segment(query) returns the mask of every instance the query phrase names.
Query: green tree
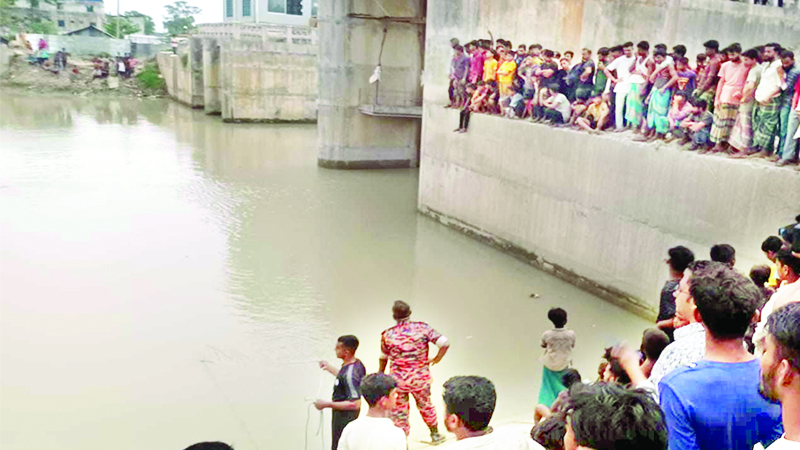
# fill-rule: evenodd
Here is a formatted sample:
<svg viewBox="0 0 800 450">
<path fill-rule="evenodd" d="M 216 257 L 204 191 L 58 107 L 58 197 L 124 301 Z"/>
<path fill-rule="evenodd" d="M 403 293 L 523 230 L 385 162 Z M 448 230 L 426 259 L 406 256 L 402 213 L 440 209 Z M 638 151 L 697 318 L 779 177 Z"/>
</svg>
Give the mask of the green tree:
<svg viewBox="0 0 800 450">
<path fill-rule="evenodd" d="M 121 38 L 141 31 L 139 26 L 131 22 L 125 17 L 111 16 L 106 15 L 105 31 L 113 36 Z M 119 30 L 119 36 L 117 36 L 117 30 Z M 116 27 L 119 22 L 119 28 Z"/>
<path fill-rule="evenodd" d="M 144 18 L 144 28 L 143 32 L 147 35 L 155 35 L 155 25 L 152 17 L 146 15 L 135 11 L 128 11 L 123 14 L 123 16 L 128 17 L 140 17 Z"/>
<path fill-rule="evenodd" d="M 165 5 L 166 13 L 163 24 L 164 27 L 170 35 L 176 35 L 186 33 L 195 28 L 195 20 L 194 15 L 199 14 L 202 10 L 196 7 L 188 5 L 187 1 L 177 1 L 170 5 Z"/>
</svg>

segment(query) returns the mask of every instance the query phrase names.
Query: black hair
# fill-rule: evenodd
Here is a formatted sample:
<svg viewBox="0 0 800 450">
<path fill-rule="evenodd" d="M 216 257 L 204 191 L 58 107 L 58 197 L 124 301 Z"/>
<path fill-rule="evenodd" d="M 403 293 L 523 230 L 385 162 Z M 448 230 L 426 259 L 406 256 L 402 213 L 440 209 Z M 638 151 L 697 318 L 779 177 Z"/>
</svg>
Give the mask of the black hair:
<svg viewBox="0 0 800 450">
<path fill-rule="evenodd" d="M 459 52 L 464 50 L 464 49 L 460 44 L 456 44 L 453 48 L 455 51 L 459 51 Z"/>
<path fill-rule="evenodd" d="M 359 341 L 357 337 L 353 335 L 343 335 L 338 338 L 338 342 L 342 343 L 343 347 L 354 352 L 356 351 L 359 345 Z"/>
<path fill-rule="evenodd" d="M 794 256 L 790 249 L 783 249 L 778 251 L 776 257 L 779 262 L 783 265 L 788 267 L 796 275 L 800 275 L 800 258 Z"/>
<path fill-rule="evenodd" d="M 597 54 L 603 57 L 607 56 L 610 52 L 610 50 L 606 47 L 600 47 L 602 48 L 598 49 Z"/>
<path fill-rule="evenodd" d="M 368 375 L 362 379 L 359 389 L 361 394 L 370 406 L 374 406 L 382 397 L 387 397 L 391 394 L 392 390 L 396 389 L 396 382 L 392 376 L 381 373 L 376 373 Z"/>
<path fill-rule="evenodd" d="M 695 304 L 705 327 L 712 336 L 721 340 L 727 340 L 743 338 L 756 311 L 761 298 L 761 292 L 753 282 L 726 264 L 710 261 L 694 261 L 689 267 L 691 274 L 689 281 L 689 288 Z"/>
<path fill-rule="evenodd" d="M 694 106 L 706 110 L 708 105 L 706 100 L 692 97 L 694 98 L 690 99 L 690 103 Z"/>
<path fill-rule="evenodd" d="M 184 450 L 233 450 L 233 447 L 225 443 L 217 441 L 212 442 L 201 442 L 191 445 Z"/>
<path fill-rule="evenodd" d="M 556 59 L 560 59 L 561 57 L 561 53 L 557 51 L 554 51 L 554 56 Z"/>
<path fill-rule="evenodd" d="M 564 52 L 564 56 L 566 56 L 566 54 L 570 54 L 570 55 L 574 56 L 574 52 L 569 50 Z"/>
<path fill-rule="evenodd" d="M 539 44 L 535 44 L 530 47 L 535 48 L 536 48 L 541 50 L 542 48 L 543 47 Z"/>
<path fill-rule="evenodd" d="M 789 50 L 783 50 L 782 52 L 781 50 L 780 57 L 783 58 L 789 58 L 794 59 L 794 55 L 795 56 L 793 52 Z"/>
<path fill-rule="evenodd" d="M 527 46 L 524 44 L 520 44 L 519 43 L 518 48 L 521 47 L 527 49 Z"/>
<path fill-rule="evenodd" d="M 623 49 L 629 47 L 633 47 L 634 45 L 634 43 L 630 41 L 628 41 L 621 46 Z"/>
<path fill-rule="evenodd" d="M 556 413 L 536 424 L 531 431 L 531 438 L 542 446 L 547 450 L 560 450 L 564 449 L 564 438 L 566 434 L 566 422 L 567 418 L 566 413 Z"/>
<path fill-rule="evenodd" d="M 643 50 L 648 51 L 650 47 L 649 42 L 645 41 L 641 41 L 637 44 L 637 48 Z"/>
<path fill-rule="evenodd" d="M 666 57 L 667 55 L 666 49 L 658 49 L 654 51 L 654 56 L 659 56 Z"/>
<path fill-rule="evenodd" d="M 773 336 L 777 345 L 777 352 L 780 359 L 786 359 L 795 370 L 800 372 L 800 303 L 795 302 L 787 305 L 770 314 L 766 326 L 767 332 Z"/>
<path fill-rule="evenodd" d="M 696 56 L 696 60 L 701 61 L 706 61 L 708 57 L 707 56 L 705 53 L 700 53 Z"/>
<path fill-rule="evenodd" d="M 568 390 L 574 383 L 580 383 L 582 380 L 580 373 L 576 369 L 572 368 L 566 368 L 562 377 L 562 383 Z"/>
<path fill-rule="evenodd" d="M 710 254 L 711 260 L 725 264 L 732 264 L 735 259 L 735 249 L 731 245 L 727 244 L 718 244 L 711 247 Z"/>
<path fill-rule="evenodd" d="M 667 46 L 666 44 L 661 43 L 654 45 L 654 49 L 662 49 L 666 51 L 668 47 Z"/>
<path fill-rule="evenodd" d="M 706 41 L 703 45 L 706 49 L 712 49 L 716 51 L 718 51 L 720 46 L 719 42 L 715 40 L 708 40 L 710 41 Z"/>
<path fill-rule="evenodd" d="M 636 450 L 640 449 L 663 450 L 667 449 L 667 428 L 663 412 L 657 403 L 647 391 L 638 389 L 629 389 L 613 383 L 598 382 L 590 385 L 577 385 L 570 390 L 571 403 L 570 420 L 576 445 L 599 450 Z"/>
<path fill-rule="evenodd" d="M 409 305 L 405 302 L 400 300 L 394 302 L 392 309 L 393 317 L 395 320 L 399 320 L 407 318 L 411 315 L 411 309 Z"/>
<path fill-rule="evenodd" d="M 761 250 L 764 252 L 770 251 L 775 252 L 779 251 L 783 246 L 783 242 L 780 237 L 776 236 L 770 236 L 764 240 L 761 246 Z"/>
<path fill-rule="evenodd" d="M 747 50 L 742 53 L 742 56 L 758 61 L 759 59 L 759 55 L 760 53 L 758 49 L 752 48 Z"/>
<path fill-rule="evenodd" d="M 769 47 L 773 48 L 776 52 L 776 53 L 780 54 L 783 49 L 783 47 L 778 43 L 768 43 L 763 46 L 764 48 Z"/>
<path fill-rule="evenodd" d="M 678 63 L 680 63 L 688 66 L 689 64 L 689 60 L 688 58 L 684 56 L 682 56 L 675 58 L 676 65 Z"/>
<path fill-rule="evenodd" d="M 683 246 L 675 246 L 677 247 L 670 248 L 668 252 L 669 256 L 669 263 L 671 267 L 675 272 L 682 273 L 685 271 L 689 264 L 695 260 L 695 256 L 691 250 Z"/>
<path fill-rule="evenodd" d="M 687 50 L 686 46 L 680 44 L 673 47 L 673 51 L 675 55 L 684 56 L 686 55 L 687 51 Z"/>
<path fill-rule="evenodd" d="M 610 48 L 610 52 L 621 52 L 623 51 L 623 47 L 622 45 L 618 45 Z M 631 45 L 632 47 L 632 42 Z"/>
<path fill-rule="evenodd" d="M 750 278 L 757 287 L 763 287 L 769 280 L 771 272 L 771 268 L 766 265 L 756 265 L 751 268 L 749 275 Z"/>
<path fill-rule="evenodd" d="M 549 320 L 553 323 L 556 328 L 562 328 L 566 325 L 567 321 L 567 313 L 564 309 L 556 307 L 549 310 L 547 315 Z"/>
<path fill-rule="evenodd" d="M 740 53 L 742 52 L 742 48 L 740 44 L 738 43 L 733 43 L 726 49 L 726 53 Z"/>
<path fill-rule="evenodd" d="M 493 383 L 484 377 L 474 376 L 455 376 L 445 382 L 443 396 L 447 415 L 454 414 L 461 420 L 466 428 L 472 431 L 479 431 L 484 430 L 488 427 L 496 405 L 496 391 Z"/>
<path fill-rule="evenodd" d="M 552 50 L 546 49 L 548 50 L 544 50 L 543 53 L 544 56 L 550 58 L 554 57 L 554 53 Z"/>
<path fill-rule="evenodd" d="M 609 363 L 610 367 L 609 369 L 616 379 L 616 382 L 621 383 L 619 384 L 627 385 L 631 383 L 631 379 L 617 358 L 613 357 L 612 354 L 613 348 L 608 346 L 605 350 L 603 358 Z"/>
<path fill-rule="evenodd" d="M 665 332 L 657 328 L 648 328 L 643 334 L 641 349 L 645 356 L 647 358 L 653 361 L 657 361 L 663 351 L 670 343 L 670 338 Z"/>
</svg>

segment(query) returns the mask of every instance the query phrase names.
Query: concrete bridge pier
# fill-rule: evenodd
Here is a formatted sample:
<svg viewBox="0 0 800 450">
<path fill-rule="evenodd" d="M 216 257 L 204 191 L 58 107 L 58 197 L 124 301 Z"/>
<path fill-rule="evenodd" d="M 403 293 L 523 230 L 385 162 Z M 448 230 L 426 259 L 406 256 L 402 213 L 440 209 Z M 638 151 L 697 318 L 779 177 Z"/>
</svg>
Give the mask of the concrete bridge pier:
<svg viewBox="0 0 800 450">
<path fill-rule="evenodd" d="M 204 95 L 204 109 L 207 114 L 221 114 L 220 82 L 220 46 L 216 38 L 203 38 L 202 43 L 203 83 Z"/>
<path fill-rule="evenodd" d="M 419 161 L 422 104 L 420 80 L 424 58 L 426 0 L 400 0 L 376 2 L 372 0 L 321 2 L 319 20 L 319 108 L 318 125 L 319 143 L 318 164 L 323 167 L 341 169 L 399 168 L 418 167 Z M 381 67 L 380 81 L 370 84 L 370 79 L 379 63 Z"/>
</svg>

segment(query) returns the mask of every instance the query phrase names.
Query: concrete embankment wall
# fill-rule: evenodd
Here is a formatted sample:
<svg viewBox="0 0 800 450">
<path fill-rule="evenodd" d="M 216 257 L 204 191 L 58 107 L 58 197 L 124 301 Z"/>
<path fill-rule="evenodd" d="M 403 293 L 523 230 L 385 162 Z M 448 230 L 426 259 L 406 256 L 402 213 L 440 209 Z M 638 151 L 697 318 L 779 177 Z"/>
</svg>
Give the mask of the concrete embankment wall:
<svg viewBox="0 0 800 450">
<path fill-rule="evenodd" d="M 219 84 L 222 118 L 227 121 L 316 121 L 317 115 L 318 80 L 317 71 L 317 46 L 284 42 L 265 42 L 237 40 L 228 40 L 220 43 Z"/>
<path fill-rule="evenodd" d="M 193 74 L 190 48 L 187 46 L 180 49 L 177 55 L 170 52 L 162 52 L 157 55 L 157 60 L 161 74 L 166 83 L 169 95 L 174 99 L 187 106 L 194 108 L 203 108 L 203 88 L 202 83 L 197 84 L 197 73 Z M 202 70 L 199 73 L 202 81 Z"/>
<path fill-rule="evenodd" d="M 703 43 L 710 39 L 717 39 L 723 47 L 738 41 L 745 48 L 769 42 L 778 42 L 796 51 L 800 50 L 800 1 L 783 8 L 722 0 L 465 0 L 428 2 L 425 72 L 426 99 L 445 100 L 449 62 L 452 55 L 449 41 L 453 36 L 466 43 L 474 39 L 489 39 L 487 30 L 491 30 L 495 39 L 504 38 L 512 41 L 513 45 L 539 43 L 545 47 L 560 51 L 572 50 L 579 57 L 581 48 L 587 47 L 596 52 L 597 48 L 633 41 L 648 40 L 650 44 L 665 43 L 671 47 L 678 44 L 687 45 L 689 58 L 694 62 L 694 55 L 703 51 Z"/>
<path fill-rule="evenodd" d="M 766 236 L 776 234 L 778 227 L 792 222 L 799 211 L 800 172 L 763 163 L 700 155 L 669 145 L 638 144 L 623 136 L 612 134 L 597 137 L 581 132 L 483 115 L 473 115 L 468 134 L 453 133 L 459 113 L 428 104 L 424 117 L 419 199 L 419 210 L 632 310 L 649 317 L 657 308 L 660 289 L 667 276 L 665 261 L 667 248 L 681 244 L 690 247 L 700 259 L 708 259 L 712 244 L 729 243 L 737 249 L 737 269 L 747 272 L 753 264 L 766 262 L 759 246 Z"/>
</svg>

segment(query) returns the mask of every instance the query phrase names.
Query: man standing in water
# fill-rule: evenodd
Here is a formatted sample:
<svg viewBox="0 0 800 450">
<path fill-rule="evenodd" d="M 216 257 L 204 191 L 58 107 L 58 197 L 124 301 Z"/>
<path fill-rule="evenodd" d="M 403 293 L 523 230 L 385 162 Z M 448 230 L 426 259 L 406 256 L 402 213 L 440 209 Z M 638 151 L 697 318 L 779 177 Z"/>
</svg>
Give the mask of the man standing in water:
<svg viewBox="0 0 800 450">
<path fill-rule="evenodd" d="M 432 443 L 436 446 L 446 439 L 438 431 L 436 411 L 431 401 L 431 378 L 429 366 L 439 363 L 449 348 L 449 340 L 424 322 L 410 322 L 411 307 L 403 301 L 395 301 L 392 310 L 394 319 L 398 325 L 383 331 L 381 338 L 381 355 L 379 363 L 379 372 L 384 373 L 391 358 L 390 374 L 396 379 L 398 392 L 397 407 L 392 417 L 396 426 L 403 429 L 407 436 L 410 432 L 409 419 L 409 394 L 413 395 L 423 419 L 430 429 Z M 428 359 L 429 343 L 437 344 L 439 351 L 433 359 Z"/>
<path fill-rule="evenodd" d="M 328 408 L 332 408 L 332 450 L 337 450 L 339 441 L 345 426 L 358 418 L 361 404 L 360 385 L 362 380 L 366 375 L 366 370 L 362 362 L 354 356 L 359 344 L 358 339 L 352 335 L 345 335 L 338 338 L 335 350 L 336 356 L 344 361 L 342 367 L 338 369 L 325 361 L 320 362 L 320 368 L 327 371 L 336 377 L 331 401 L 323 400 L 314 401 L 315 406 L 319 411 Z"/>
</svg>

